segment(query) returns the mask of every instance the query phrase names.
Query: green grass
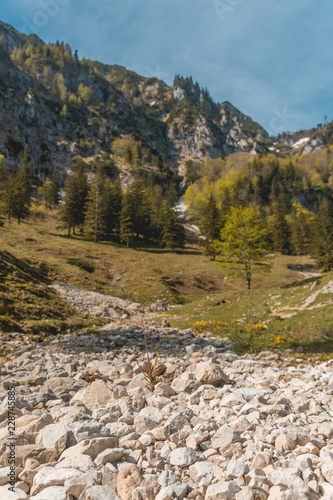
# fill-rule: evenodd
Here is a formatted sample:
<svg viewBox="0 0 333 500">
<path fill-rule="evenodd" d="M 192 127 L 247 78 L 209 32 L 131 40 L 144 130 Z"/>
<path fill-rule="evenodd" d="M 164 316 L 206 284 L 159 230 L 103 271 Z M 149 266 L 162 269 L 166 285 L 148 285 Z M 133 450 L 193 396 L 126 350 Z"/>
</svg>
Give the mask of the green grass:
<svg viewBox="0 0 333 500">
<path fill-rule="evenodd" d="M 0 301 L 0 322 L 10 331 L 15 323 L 24 329 L 28 327 L 35 332 L 43 332 L 48 323 L 57 329 L 63 330 L 68 321 L 79 325 L 84 319 L 69 307 L 47 284 L 53 281 L 64 282 L 90 290 L 125 298 L 147 305 L 159 299 L 175 307 L 164 314 L 156 314 L 157 321 L 167 318 L 171 325 L 234 340 L 236 352 L 259 352 L 266 349 L 288 349 L 302 346 L 305 355 L 317 353 L 324 356 L 331 356 L 333 349 L 333 307 L 329 304 L 317 309 L 307 310 L 287 309 L 299 307 L 311 293 L 310 288 L 316 278 L 302 275 L 300 271 L 315 272 L 312 260 L 308 257 L 299 257 L 275 255 L 268 260 L 266 266 L 258 266 L 253 276 L 253 288 L 249 293 L 245 288 L 245 282 L 202 255 L 197 248 L 187 248 L 180 253 L 172 253 L 156 248 L 129 249 L 113 243 L 92 243 L 79 236 L 68 238 L 63 231 L 56 229 L 57 221 L 53 216 L 45 219 L 25 222 L 19 226 L 15 223 L 6 223 L 0 230 L 1 247 L 18 260 L 6 277 L 1 275 L 2 297 Z M 330 302 L 333 297 L 329 294 L 321 294 L 312 305 Z M 321 276 L 322 286 L 333 278 L 332 272 Z M 22 263 L 19 275 L 15 276 L 14 267 Z M 288 312 L 297 314 L 288 318 L 281 317 Z"/>
</svg>

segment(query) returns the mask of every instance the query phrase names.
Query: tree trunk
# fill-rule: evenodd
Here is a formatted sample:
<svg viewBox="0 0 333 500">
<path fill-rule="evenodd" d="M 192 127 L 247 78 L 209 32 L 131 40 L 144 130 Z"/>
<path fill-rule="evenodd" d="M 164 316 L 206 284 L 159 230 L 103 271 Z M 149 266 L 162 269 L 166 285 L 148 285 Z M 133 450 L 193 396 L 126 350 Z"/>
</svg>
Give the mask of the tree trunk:
<svg viewBox="0 0 333 500">
<path fill-rule="evenodd" d="M 68 236 L 70 236 L 71 232 L 71 224 L 72 223 L 68 222 Z"/>
<path fill-rule="evenodd" d="M 249 271 L 247 271 L 246 275 L 247 285 L 247 289 L 250 290 L 251 288 L 251 272 Z"/>
</svg>

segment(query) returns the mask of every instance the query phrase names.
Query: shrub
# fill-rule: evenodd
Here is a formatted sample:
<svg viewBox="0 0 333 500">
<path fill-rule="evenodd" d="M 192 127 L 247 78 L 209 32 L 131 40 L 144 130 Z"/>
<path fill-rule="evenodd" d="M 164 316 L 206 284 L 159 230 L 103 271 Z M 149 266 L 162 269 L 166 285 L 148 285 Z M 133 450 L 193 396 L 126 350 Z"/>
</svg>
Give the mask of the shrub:
<svg viewBox="0 0 333 500">
<path fill-rule="evenodd" d="M 67 260 L 67 263 L 78 267 L 81 269 L 85 270 L 86 272 L 93 273 L 95 269 L 95 266 L 89 262 L 82 259 L 71 259 Z"/>
</svg>

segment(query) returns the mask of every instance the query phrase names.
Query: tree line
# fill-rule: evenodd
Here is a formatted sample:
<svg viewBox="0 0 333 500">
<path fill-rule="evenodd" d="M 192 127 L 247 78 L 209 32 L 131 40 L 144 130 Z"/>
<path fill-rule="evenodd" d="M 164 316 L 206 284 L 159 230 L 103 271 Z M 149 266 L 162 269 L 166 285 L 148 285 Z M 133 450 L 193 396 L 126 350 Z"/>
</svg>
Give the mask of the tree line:
<svg viewBox="0 0 333 500">
<path fill-rule="evenodd" d="M 178 191 L 175 185 L 171 183 L 166 191 L 151 179 L 144 179 L 137 175 L 127 190 L 123 190 L 118 177 L 112 182 L 105 171 L 103 162 L 95 163 L 95 173 L 87 171 L 87 166 L 79 156 L 73 160 L 70 171 L 65 180 L 62 196 L 60 181 L 55 168 L 50 176 L 37 191 L 39 200 L 49 209 L 58 208 L 61 225 L 67 229 L 68 236 L 75 234 L 83 234 L 94 241 L 112 241 L 124 244 L 129 248 L 149 243 L 168 248 L 172 251 L 185 246 L 185 234 L 183 222 L 175 207 L 178 196 Z M 3 160 L 0 164 L 0 191 L 2 210 L 9 220 L 16 218 L 19 223 L 30 216 L 34 179 L 31 163 L 25 150 L 22 156 L 20 166 L 16 172 L 6 169 Z"/>
<path fill-rule="evenodd" d="M 265 234 L 265 241 L 261 241 L 259 246 L 271 251 L 287 255 L 312 255 L 323 270 L 331 270 L 333 266 L 333 165 L 324 157 L 328 165 L 324 166 L 316 160 L 316 168 L 303 168 L 289 160 L 280 160 L 272 155 L 261 159 L 257 157 L 247 163 L 240 164 L 218 160 L 207 160 L 202 168 L 200 177 L 194 180 L 185 194 L 185 202 L 189 207 L 189 212 L 196 220 L 204 237 L 202 241 L 203 253 L 214 259 L 225 253 L 231 255 L 226 249 L 225 242 L 234 239 L 234 247 L 240 244 L 246 233 L 244 226 L 240 226 L 238 214 L 250 224 L 250 220 L 255 220 L 257 233 Z M 233 234 L 231 228 L 239 225 L 238 234 Z"/>
</svg>

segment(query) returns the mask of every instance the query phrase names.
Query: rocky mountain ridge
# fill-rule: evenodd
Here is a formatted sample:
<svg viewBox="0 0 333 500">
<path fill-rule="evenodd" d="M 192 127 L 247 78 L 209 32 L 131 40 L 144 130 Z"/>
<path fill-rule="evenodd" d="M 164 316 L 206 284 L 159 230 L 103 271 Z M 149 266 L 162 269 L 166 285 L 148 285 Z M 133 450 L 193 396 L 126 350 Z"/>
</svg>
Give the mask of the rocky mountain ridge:
<svg viewBox="0 0 333 500">
<path fill-rule="evenodd" d="M 270 140 L 264 129 L 243 114 L 229 103 L 214 103 L 207 90 L 201 88 L 189 78 L 176 77 L 173 88 L 156 78 L 145 78 L 118 66 L 109 66 L 95 61 L 79 60 L 67 44 L 46 45 L 38 37 L 22 35 L 10 26 L 0 22 L 1 52 L 0 75 L 0 151 L 11 165 L 17 164 L 20 152 L 27 146 L 36 170 L 44 177 L 55 166 L 63 170 L 70 164 L 70 160 L 76 153 L 89 158 L 105 152 L 112 153 L 112 142 L 115 137 L 130 135 L 162 160 L 168 158 L 175 167 L 184 156 L 196 158 L 225 156 L 238 151 L 264 151 Z M 90 93 L 90 99 L 77 104 L 74 98 L 78 96 L 80 85 Z"/>
</svg>

